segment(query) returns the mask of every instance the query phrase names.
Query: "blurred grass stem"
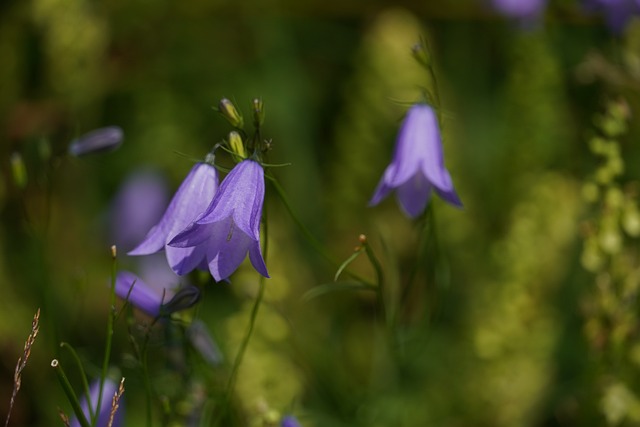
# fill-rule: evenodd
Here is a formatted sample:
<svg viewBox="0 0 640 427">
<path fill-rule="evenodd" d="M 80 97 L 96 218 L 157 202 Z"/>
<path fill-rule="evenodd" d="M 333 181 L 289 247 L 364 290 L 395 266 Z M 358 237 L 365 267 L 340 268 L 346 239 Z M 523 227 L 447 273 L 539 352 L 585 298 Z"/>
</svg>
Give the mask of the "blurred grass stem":
<svg viewBox="0 0 640 427">
<path fill-rule="evenodd" d="M 93 421 L 89 424 L 81 407 L 78 399 L 62 367 L 57 359 L 52 359 L 51 366 L 55 372 L 59 382 L 69 401 L 80 424 L 83 427 L 89 427 L 96 424 Z M 88 402 L 90 407 L 92 402 Z"/>
</svg>

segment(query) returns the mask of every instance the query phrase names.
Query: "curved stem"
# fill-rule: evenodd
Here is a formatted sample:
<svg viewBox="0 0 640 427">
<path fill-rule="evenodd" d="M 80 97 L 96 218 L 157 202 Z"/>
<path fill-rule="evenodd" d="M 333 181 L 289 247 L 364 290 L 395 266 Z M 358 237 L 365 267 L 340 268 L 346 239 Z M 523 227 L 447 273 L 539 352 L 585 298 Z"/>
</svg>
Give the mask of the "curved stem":
<svg viewBox="0 0 640 427">
<path fill-rule="evenodd" d="M 116 247 L 113 245 L 111 249 L 112 253 L 112 263 L 111 280 L 109 306 L 106 341 L 105 346 L 105 350 L 99 388 L 98 397 L 96 408 L 96 412 L 92 418 L 92 425 L 96 426 L 97 420 L 97 415 L 101 406 L 103 397 L 103 389 L 105 380 L 107 373 L 111 351 L 112 343 L 112 338 L 114 329 L 115 307 L 115 293 L 116 271 L 117 267 L 116 258 Z"/>
<path fill-rule="evenodd" d="M 341 262 L 336 261 L 333 257 L 306 227 L 299 219 L 295 213 L 283 189 L 277 180 L 274 177 L 266 175 L 271 182 L 286 209 L 295 223 L 306 238 L 314 250 L 324 258 L 328 262 L 338 269 L 341 265 Z M 349 270 L 345 269 L 344 273 L 365 284 L 372 286 L 375 286 L 360 275 Z"/>
</svg>

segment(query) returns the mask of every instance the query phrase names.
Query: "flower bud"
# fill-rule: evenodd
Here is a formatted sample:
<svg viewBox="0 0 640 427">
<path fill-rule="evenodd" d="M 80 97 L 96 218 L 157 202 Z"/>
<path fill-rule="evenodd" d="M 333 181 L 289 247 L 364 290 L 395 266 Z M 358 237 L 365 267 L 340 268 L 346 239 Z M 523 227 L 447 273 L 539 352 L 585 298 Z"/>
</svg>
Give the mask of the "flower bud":
<svg viewBox="0 0 640 427">
<path fill-rule="evenodd" d="M 26 187 L 27 183 L 27 173 L 25 165 L 22 156 L 18 152 L 14 152 L 10 157 L 11 169 L 14 181 L 17 187 L 22 190 Z"/>
<path fill-rule="evenodd" d="M 236 128 L 242 128 L 244 124 L 243 117 L 238 111 L 230 100 L 226 98 L 220 100 L 218 107 L 218 111 L 230 124 Z"/>
<path fill-rule="evenodd" d="M 229 134 L 229 144 L 232 151 L 237 155 L 243 159 L 247 158 L 243 143 L 242 138 L 239 133 L 235 131 L 231 131 Z"/>
<path fill-rule="evenodd" d="M 162 305 L 160 310 L 161 314 L 168 315 L 172 313 L 190 308 L 199 301 L 201 294 L 200 290 L 198 287 L 191 285 L 187 285 L 178 290 L 174 296 L 166 303 Z"/>
<path fill-rule="evenodd" d="M 265 115 L 264 110 L 264 104 L 262 100 L 263 99 L 255 98 L 252 101 L 253 123 L 256 128 L 257 128 L 263 125 Z"/>
<path fill-rule="evenodd" d="M 412 48 L 412 54 L 414 58 L 421 64 L 426 67 L 430 67 L 430 58 L 429 53 L 422 42 L 417 42 Z"/>
<path fill-rule="evenodd" d="M 81 136 L 73 141 L 70 145 L 68 150 L 70 154 L 79 157 L 89 154 L 116 149 L 122 142 L 123 138 L 123 133 L 122 128 L 115 126 L 108 127 L 97 129 Z"/>
</svg>

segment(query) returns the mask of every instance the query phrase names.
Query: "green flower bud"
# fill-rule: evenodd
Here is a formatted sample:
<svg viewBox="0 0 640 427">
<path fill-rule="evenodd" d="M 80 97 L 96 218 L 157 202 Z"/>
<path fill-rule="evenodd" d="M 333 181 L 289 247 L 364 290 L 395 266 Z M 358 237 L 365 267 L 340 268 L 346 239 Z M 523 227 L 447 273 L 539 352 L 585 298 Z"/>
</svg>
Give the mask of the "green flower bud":
<svg viewBox="0 0 640 427">
<path fill-rule="evenodd" d="M 233 131 L 229 133 L 229 145 L 231 150 L 237 155 L 243 159 L 247 158 L 243 143 L 242 138 L 238 132 Z"/>
<path fill-rule="evenodd" d="M 264 104 L 262 100 L 263 99 L 255 98 L 252 101 L 253 123 L 256 128 L 261 127 L 264 122 L 265 113 L 264 110 Z"/>
<path fill-rule="evenodd" d="M 422 42 L 417 42 L 412 48 L 412 54 L 415 59 L 421 64 L 426 67 L 429 67 L 431 63 L 431 59 L 429 53 Z"/>
<path fill-rule="evenodd" d="M 19 189 L 23 189 L 26 188 L 27 182 L 27 172 L 22 156 L 18 152 L 14 152 L 10 157 L 11 169 L 14 181 Z"/>
<path fill-rule="evenodd" d="M 233 126 L 237 128 L 242 128 L 244 124 L 243 117 L 238 111 L 230 100 L 226 98 L 220 100 L 218 107 L 218 112 Z"/>
</svg>

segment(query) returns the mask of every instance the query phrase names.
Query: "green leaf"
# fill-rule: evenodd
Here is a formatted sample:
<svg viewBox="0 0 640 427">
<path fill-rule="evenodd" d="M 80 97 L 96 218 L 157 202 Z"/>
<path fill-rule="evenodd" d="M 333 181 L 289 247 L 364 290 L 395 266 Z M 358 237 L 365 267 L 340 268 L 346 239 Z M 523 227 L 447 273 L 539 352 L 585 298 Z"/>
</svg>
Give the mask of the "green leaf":
<svg viewBox="0 0 640 427">
<path fill-rule="evenodd" d="M 307 302 L 318 297 L 329 293 L 347 291 L 376 291 L 377 288 L 368 284 L 356 281 L 344 281 L 340 282 L 335 282 L 318 285 L 304 294 L 302 298 L 303 302 Z"/>
</svg>

